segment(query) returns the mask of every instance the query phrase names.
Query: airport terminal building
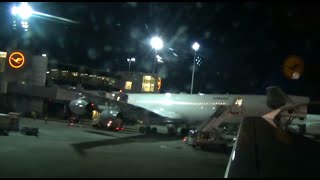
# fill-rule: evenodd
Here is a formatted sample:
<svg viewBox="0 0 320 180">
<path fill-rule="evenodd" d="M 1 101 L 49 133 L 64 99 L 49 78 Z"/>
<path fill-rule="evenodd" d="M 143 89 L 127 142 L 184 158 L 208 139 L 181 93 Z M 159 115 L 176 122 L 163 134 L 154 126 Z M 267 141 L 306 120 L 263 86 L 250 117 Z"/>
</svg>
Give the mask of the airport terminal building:
<svg viewBox="0 0 320 180">
<path fill-rule="evenodd" d="M 84 89 L 110 92 L 117 91 L 132 93 L 159 93 L 161 88 L 161 79 L 158 77 L 152 74 L 137 72 L 126 72 L 108 73 L 93 69 L 80 67 L 73 65 L 59 64 L 52 67 L 48 61 L 48 57 L 41 55 L 33 55 L 27 52 L 20 50 L 16 50 L 11 52 L 0 51 L 0 82 L 1 92 L 0 99 L 1 105 L 0 109 L 4 113 L 11 111 L 26 113 L 34 111 L 39 112 L 41 115 L 46 107 L 47 109 L 49 101 L 50 103 L 56 102 L 65 105 L 67 102 L 76 98 L 75 93 L 59 88 L 60 87 L 73 86 L 71 87 L 82 86 Z"/>
<path fill-rule="evenodd" d="M 33 110 L 37 111 L 42 112 L 43 106 L 43 99 L 33 95 L 38 92 L 30 92 L 25 88 L 32 87 L 37 87 L 41 88 L 45 87 L 46 77 L 46 69 L 48 61 L 47 57 L 39 56 L 33 56 L 26 52 L 18 50 L 11 52 L 1 52 L 0 59 L 0 74 L 1 94 L 0 98 L 1 104 L 1 110 L 5 109 L 18 112 L 24 112 Z"/>
<path fill-rule="evenodd" d="M 89 68 L 84 69 L 73 65 L 57 65 L 54 67 L 50 67 L 50 64 L 46 73 L 47 85 L 49 86 L 52 84 L 63 84 L 72 86 L 76 86 L 81 84 L 85 89 L 109 91 L 118 91 L 122 90 L 123 92 L 132 93 L 159 93 L 161 88 L 161 78 L 150 73 L 134 72 L 122 71 L 114 73 L 108 73 L 93 69 Z"/>
</svg>

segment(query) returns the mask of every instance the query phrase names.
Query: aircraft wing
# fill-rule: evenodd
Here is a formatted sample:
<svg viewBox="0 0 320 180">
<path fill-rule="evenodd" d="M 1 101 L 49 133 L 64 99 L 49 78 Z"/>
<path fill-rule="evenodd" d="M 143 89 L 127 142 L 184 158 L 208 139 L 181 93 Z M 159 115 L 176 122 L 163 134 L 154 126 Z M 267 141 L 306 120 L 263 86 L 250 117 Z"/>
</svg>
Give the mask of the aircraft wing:
<svg viewBox="0 0 320 180">
<path fill-rule="evenodd" d="M 290 103 L 286 104 L 282 103 L 275 103 L 277 106 L 282 105 L 282 106 L 260 117 L 246 117 L 243 119 L 238 132 L 237 138 L 232 150 L 227 169 L 224 176 L 228 178 L 237 177 L 246 177 L 250 178 L 255 177 L 259 178 L 264 177 L 314 177 L 318 176 L 315 169 L 320 163 L 320 158 L 312 158 L 316 157 L 320 148 L 320 143 L 317 142 L 303 136 L 304 130 L 302 128 L 295 132 L 291 131 L 288 126 L 292 121 L 293 118 L 305 118 L 307 113 L 306 106 L 309 100 L 305 98 L 299 103 Z M 313 169 L 313 173 L 309 171 Z"/>
<path fill-rule="evenodd" d="M 320 151 L 320 143 L 306 137 L 284 131 L 279 128 L 275 128 L 261 117 L 246 117 L 242 122 L 238 133 L 237 138 L 230 157 L 228 166 L 225 174 L 225 178 L 240 178 L 244 177 L 248 178 L 257 177 L 255 178 L 276 177 L 319 177 L 318 168 L 320 164 L 320 156 L 318 155 Z"/>
</svg>

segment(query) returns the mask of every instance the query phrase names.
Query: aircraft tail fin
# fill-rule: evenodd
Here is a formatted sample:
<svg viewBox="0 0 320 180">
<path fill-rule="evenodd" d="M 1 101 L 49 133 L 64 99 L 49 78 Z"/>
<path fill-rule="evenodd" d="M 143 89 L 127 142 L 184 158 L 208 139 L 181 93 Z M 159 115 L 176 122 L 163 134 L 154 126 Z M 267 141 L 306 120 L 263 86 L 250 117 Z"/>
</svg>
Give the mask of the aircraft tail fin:
<svg viewBox="0 0 320 180">
<path fill-rule="evenodd" d="M 276 109 L 281 107 L 287 104 L 288 103 L 295 103 L 289 97 L 289 96 L 284 93 L 281 88 L 274 86 L 270 87 L 269 86 L 266 90 L 267 98 L 267 103 L 268 107 L 273 108 L 271 109 Z"/>
</svg>

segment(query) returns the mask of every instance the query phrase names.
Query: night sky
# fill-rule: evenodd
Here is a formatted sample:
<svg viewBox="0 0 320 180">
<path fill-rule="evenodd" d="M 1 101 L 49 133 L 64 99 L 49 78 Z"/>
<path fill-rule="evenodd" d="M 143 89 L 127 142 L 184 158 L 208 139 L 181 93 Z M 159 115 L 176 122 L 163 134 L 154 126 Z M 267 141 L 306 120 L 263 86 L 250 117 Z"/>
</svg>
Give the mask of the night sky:
<svg viewBox="0 0 320 180">
<path fill-rule="evenodd" d="M 157 65 L 158 71 L 163 78 L 163 92 L 190 92 L 191 74 L 194 53 L 191 46 L 194 41 L 200 42 L 200 49 L 198 54 L 204 62 L 196 70 L 194 92 L 213 93 L 246 93 L 264 94 L 266 86 L 279 85 L 286 93 L 309 96 L 314 99 L 319 99 L 320 77 L 317 73 L 320 69 L 319 56 L 320 35 L 319 6 L 315 4 L 292 3 L 288 4 L 282 3 L 269 4 L 257 3 L 167 3 L 163 2 L 113 3 L 65 3 L 31 2 L 30 5 L 37 11 L 78 21 L 78 24 L 68 23 L 47 18 L 33 17 L 29 20 L 30 27 L 28 32 L 15 35 L 12 30 L 10 8 L 14 3 L 0 3 L 0 49 L 5 50 L 15 47 L 14 38 L 20 39 L 19 48 L 26 49 L 36 54 L 47 53 L 50 63 L 72 63 L 112 72 L 128 70 L 127 58 L 136 57 L 136 62 L 131 64 L 131 71 L 152 72 L 155 53 L 149 44 L 150 38 L 154 35 L 160 35 L 164 42 L 164 48 L 158 53 L 164 59 L 164 63 Z M 293 54 L 299 56 L 304 62 L 305 66 L 304 73 L 299 80 L 287 80 L 282 71 L 282 65 L 287 56 Z"/>
</svg>

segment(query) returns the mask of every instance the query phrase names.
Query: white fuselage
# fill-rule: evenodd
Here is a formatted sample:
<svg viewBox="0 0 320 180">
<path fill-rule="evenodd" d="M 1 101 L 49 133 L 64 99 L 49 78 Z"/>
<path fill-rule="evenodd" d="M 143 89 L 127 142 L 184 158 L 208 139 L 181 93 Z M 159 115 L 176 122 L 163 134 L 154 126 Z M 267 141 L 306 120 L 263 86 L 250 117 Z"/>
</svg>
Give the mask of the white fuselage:
<svg viewBox="0 0 320 180">
<path fill-rule="evenodd" d="M 216 105 L 232 105 L 237 100 L 241 100 L 242 105 L 246 111 L 244 113 L 248 116 L 260 116 L 269 112 L 273 110 L 268 107 L 266 103 L 267 97 L 264 95 L 233 95 L 211 94 L 206 94 L 202 95 L 196 94 L 170 94 L 128 94 L 128 103 L 146 109 L 155 113 L 163 117 L 174 119 L 181 119 L 185 120 L 189 122 L 196 121 L 203 121 L 208 119 L 215 111 Z"/>
</svg>

